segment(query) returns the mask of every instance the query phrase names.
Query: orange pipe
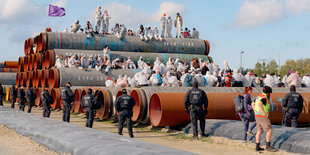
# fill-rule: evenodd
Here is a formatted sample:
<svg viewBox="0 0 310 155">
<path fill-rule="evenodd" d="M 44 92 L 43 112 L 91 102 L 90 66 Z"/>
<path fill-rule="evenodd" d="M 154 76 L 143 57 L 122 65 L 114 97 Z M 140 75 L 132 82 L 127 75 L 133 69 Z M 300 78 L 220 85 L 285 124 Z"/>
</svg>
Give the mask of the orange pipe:
<svg viewBox="0 0 310 155">
<path fill-rule="evenodd" d="M 28 56 L 25 56 L 24 59 L 24 71 L 29 71 L 30 58 L 29 54 Z"/>
<path fill-rule="evenodd" d="M 21 72 L 22 74 L 20 80 L 21 78 L 20 82 L 20 86 L 24 86 L 25 87 L 26 86 L 26 82 L 27 76 L 26 72 Z"/>
<path fill-rule="evenodd" d="M 54 100 L 53 104 L 51 104 L 52 109 L 59 109 L 60 108 L 60 104 L 62 101 L 60 95 L 60 89 L 58 88 L 54 88 L 52 89 L 51 90 L 51 96 L 52 96 Z"/>
<path fill-rule="evenodd" d="M 47 40 L 46 33 L 40 33 L 39 37 L 38 38 L 37 48 L 38 52 L 44 52 L 42 51 L 46 50 L 46 44 Z"/>
<path fill-rule="evenodd" d="M 28 54 L 28 40 L 29 39 L 25 40 L 24 47 L 24 51 L 26 57 Z"/>
<path fill-rule="evenodd" d="M 205 55 L 207 55 L 208 57 L 210 50 L 210 45 L 208 41 L 207 40 L 203 40 L 205 41 L 206 49 Z"/>
<path fill-rule="evenodd" d="M 4 61 L 4 68 L 18 68 L 18 61 Z"/>
<path fill-rule="evenodd" d="M 16 86 L 19 87 L 20 85 L 20 73 L 17 73 L 16 76 Z"/>
<path fill-rule="evenodd" d="M 80 111 L 80 102 L 82 90 L 80 89 L 76 89 L 74 93 L 75 95 L 75 100 L 73 106 L 73 112 L 75 113 L 79 113 Z"/>
<path fill-rule="evenodd" d="M 141 94 L 141 91 L 134 90 L 130 93 L 130 97 L 131 96 L 135 99 L 135 103 L 136 103 L 134 107 L 133 108 L 133 112 L 132 121 L 136 122 L 137 121 L 141 120 L 143 115 L 143 110 L 144 108 L 142 102 L 143 104 L 143 97 L 142 99 L 143 94 Z"/>
<path fill-rule="evenodd" d="M 29 71 L 33 71 L 34 62 L 35 56 L 36 55 L 32 54 L 30 56 L 30 62 L 29 60 L 28 65 Z"/>
<path fill-rule="evenodd" d="M 190 116 L 185 111 L 183 103 L 185 93 L 156 93 L 152 95 L 150 102 L 149 110 L 150 119 L 153 126 L 175 126 L 183 124 L 190 122 Z M 239 116 L 236 114 L 233 101 L 236 96 L 241 93 L 207 93 L 208 98 L 209 102 L 207 119 L 217 119 L 236 120 L 240 120 Z M 273 124 L 280 124 L 282 119 L 283 115 L 281 104 L 281 98 L 282 100 L 287 93 L 272 93 L 271 98 L 271 106 L 270 119 Z M 310 123 L 310 115 L 309 111 L 310 109 L 310 93 L 301 93 L 304 99 L 304 108 L 302 113 L 299 119 L 299 123 Z M 260 94 L 258 93 L 253 93 L 252 98 Z"/>
<path fill-rule="evenodd" d="M 49 88 L 58 88 L 59 86 L 59 73 L 57 68 L 53 68 L 49 70 L 48 81 L 49 79 Z"/>
<path fill-rule="evenodd" d="M 41 66 L 42 61 L 42 57 L 40 53 L 36 53 L 35 55 L 33 67 L 34 70 L 41 69 L 42 69 L 42 64 Z"/>
<path fill-rule="evenodd" d="M 44 59 L 45 63 L 45 67 L 47 68 L 50 68 L 54 66 L 55 66 L 55 58 L 54 51 L 53 50 L 49 50 L 45 52 L 45 59 L 44 57 L 45 61 Z"/>
<path fill-rule="evenodd" d="M 101 104 L 101 108 L 97 110 L 97 111 L 96 115 L 101 119 L 107 119 L 109 115 L 110 107 L 110 100 L 108 92 L 105 90 L 100 90 L 100 91 L 96 96 L 98 100 Z"/>
<path fill-rule="evenodd" d="M 41 88 L 37 88 L 35 91 L 35 93 L 37 96 L 36 100 L 35 98 L 35 103 L 37 106 L 41 106 L 42 104 L 40 97 L 42 90 Z"/>
<path fill-rule="evenodd" d="M 41 81 L 40 83 L 41 80 L 42 70 L 36 70 L 34 74 L 33 82 L 35 87 L 40 87 L 41 85 Z"/>
<path fill-rule="evenodd" d="M 29 55 L 34 53 L 33 50 L 33 45 L 34 41 L 33 38 L 29 38 L 27 44 L 28 44 L 27 47 L 27 55 Z"/>
<path fill-rule="evenodd" d="M 27 71 L 27 75 L 26 86 L 29 87 L 31 85 L 33 85 L 33 74 L 34 72 L 33 71 L 29 71 L 28 73 Z"/>
<path fill-rule="evenodd" d="M 43 86 L 48 85 L 48 79 L 49 71 L 45 69 L 46 70 L 42 70 L 41 79 L 41 87 L 45 87 Z"/>
<path fill-rule="evenodd" d="M 21 72 L 24 70 L 24 57 L 19 57 L 18 64 L 18 71 Z"/>
<path fill-rule="evenodd" d="M 17 72 L 17 68 L 3 68 L 3 71 L 6 72 Z"/>
</svg>

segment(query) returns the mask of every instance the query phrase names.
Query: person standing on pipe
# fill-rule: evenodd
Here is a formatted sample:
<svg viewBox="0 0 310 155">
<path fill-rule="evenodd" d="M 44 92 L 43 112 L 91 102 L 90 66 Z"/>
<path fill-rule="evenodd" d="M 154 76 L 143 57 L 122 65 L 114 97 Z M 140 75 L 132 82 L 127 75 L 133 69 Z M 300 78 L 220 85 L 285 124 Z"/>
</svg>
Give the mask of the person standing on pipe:
<svg viewBox="0 0 310 155">
<path fill-rule="evenodd" d="M 122 89 L 122 95 L 117 98 L 115 102 L 115 108 L 118 113 L 119 118 L 119 122 L 118 133 L 119 135 L 123 135 L 122 133 L 124 122 L 126 121 L 129 134 L 129 135 L 132 139 L 134 137 L 132 129 L 132 122 L 131 118 L 133 115 L 133 108 L 135 104 L 135 100 L 131 96 L 127 95 L 127 91 L 126 89 Z"/>
<path fill-rule="evenodd" d="M 50 104 L 54 102 L 54 100 L 47 90 L 47 85 L 42 92 L 41 91 L 40 97 L 43 107 L 43 117 L 50 117 L 51 110 L 49 109 L 51 108 L 50 105 Z"/>
<path fill-rule="evenodd" d="M 166 13 L 164 13 L 160 20 L 161 33 L 161 37 L 164 38 L 166 23 Z"/>
<path fill-rule="evenodd" d="M 198 141 L 197 116 L 200 122 L 201 136 L 202 137 L 207 137 L 207 135 L 205 133 L 205 118 L 207 114 L 208 103 L 208 99 L 206 93 L 202 90 L 198 88 L 198 84 L 195 80 L 192 84 L 192 86 L 193 88 L 188 91 L 187 92 L 184 99 L 184 104 L 186 112 L 190 114 L 191 122 L 193 133 L 193 138 Z M 204 106 L 204 110 L 203 108 L 202 106 Z"/>
<path fill-rule="evenodd" d="M 96 97 L 92 95 L 92 88 L 91 90 L 89 87 L 88 92 L 85 96 L 84 95 L 82 99 L 81 106 L 82 108 L 86 109 L 86 116 L 87 120 L 86 123 L 86 127 L 92 128 L 93 124 L 94 117 L 96 112 L 96 109 L 99 109 L 101 106 L 101 104 L 98 104 Z"/>
<path fill-rule="evenodd" d="M 74 102 L 74 94 L 70 88 L 71 87 L 71 83 L 69 82 L 67 82 L 66 86 L 61 91 L 61 99 L 63 99 L 63 121 L 66 122 L 70 122 L 70 115 L 71 107 L 72 107 L 71 103 Z"/>
<path fill-rule="evenodd" d="M 263 151 L 264 149 L 260 147 L 260 138 L 263 130 L 264 131 L 266 132 L 266 150 L 271 152 L 275 152 L 278 150 L 271 146 L 271 138 L 273 129 L 272 128 L 271 122 L 269 118 L 270 105 L 268 102 L 269 99 L 270 101 L 270 97 L 272 92 L 272 88 L 268 86 L 264 86 L 266 87 L 263 87 L 263 93 L 258 96 L 255 101 L 255 102 L 252 103 L 252 106 L 254 110 L 256 123 L 257 123 L 256 143 L 256 151 Z"/>
<path fill-rule="evenodd" d="M 179 11 L 176 15 L 174 25 L 176 29 L 176 38 L 183 38 L 181 31 L 182 31 L 183 22 L 182 17 L 181 18 Z"/>
<path fill-rule="evenodd" d="M 2 84 L 0 81 L 0 106 L 3 106 L 3 101 L 4 95 L 5 97 L 3 86 L 2 88 Z"/>
<path fill-rule="evenodd" d="M 172 27 L 172 20 L 170 16 L 167 18 L 167 23 L 166 34 L 166 38 L 172 38 L 172 33 L 171 35 Z"/>
<path fill-rule="evenodd" d="M 282 106 L 284 110 L 284 114 L 282 124 L 284 126 L 288 126 L 288 121 L 291 120 L 291 126 L 295 128 L 297 127 L 297 120 L 299 117 L 303 109 L 303 98 L 300 94 L 296 92 L 296 87 L 295 85 L 291 85 L 290 88 L 290 93 L 289 93 L 284 97 Z"/>
<path fill-rule="evenodd" d="M 95 33 L 97 33 L 97 35 L 100 31 L 100 27 L 102 19 L 101 6 L 98 6 L 97 10 L 95 12 Z"/>
<path fill-rule="evenodd" d="M 31 113 L 32 106 L 35 106 L 35 100 L 37 96 L 33 91 L 32 87 L 30 84 L 27 90 L 26 89 L 26 94 L 25 94 L 28 105 L 28 111 L 26 112 Z"/>
<path fill-rule="evenodd" d="M 17 91 L 15 85 L 13 84 L 11 89 L 10 92 L 11 104 L 11 108 L 15 109 L 13 108 L 15 108 L 15 104 L 17 96 Z"/>
<path fill-rule="evenodd" d="M 20 89 L 18 91 L 18 98 L 19 106 L 19 110 L 24 111 L 25 107 L 25 93 L 23 87 L 24 86 L 20 87 Z"/>
</svg>

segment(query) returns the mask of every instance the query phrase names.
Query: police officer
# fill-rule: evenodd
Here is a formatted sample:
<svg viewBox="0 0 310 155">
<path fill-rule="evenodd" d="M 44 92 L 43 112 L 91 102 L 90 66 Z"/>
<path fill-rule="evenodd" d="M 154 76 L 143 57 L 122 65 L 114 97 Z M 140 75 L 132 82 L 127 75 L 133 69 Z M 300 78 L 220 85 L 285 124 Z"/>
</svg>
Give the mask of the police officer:
<svg viewBox="0 0 310 155">
<path fill-rule="evenodd" d="M 135 101 L 131 96 L 127 95 L 127 90 L 125 89 L 123 89 L 122 92 L 123 95 L 119 96 L 116 100 L 115 104 L 115 108 L 118 113 L 119 117 L 119 124 L 118 133 L 119 135 L 123 135 L 122 133 L 124 122 L 126 121 L 128 129 L 129 135 L 132 139 L 134 137 L 133 135 L 132 126 L 132 122 L 131 118 L 133 114 L 133 108 L 135 104 Z"/>
<path fill-rule="evenodd" d="M 28 111 L 26 112 L 31 113 L 32 106 L 35 106 L 35 100 L 37 96 L 33 91 L 32 87 L 31 89 L 32 86 L 30 85 L 26 91 L 26 96 L 25 94 L 28 105 Z"/>
<path fill-rule="evenodd" d="M 10 90 L 11 105 L 11 108 L 15 109 L 13 108 L 15 108 L 15 104 L 17 96 L 17 91 L 15 85 L 13 84 L 11 89 Z"/>
<path fill-rule="evenodd" d="M 96 112 L 96 109 L 98 109 L 101 107 L 98 108 L 97 103 L 97 99 L 92 94 L 92 89 L 88 89 L 88 91 L 87 95 L 83 96 L 81 106 L 82 108 L 86 109 L 86 119 L 87 117 L 86 127 L 92 128 L 93 124 L 94 116 Z"/>
<path fill-rule="evenodd" d="M 206 93 L 202 90 L 198 88 L 198 84 L 196 81 L 192 83 L 193 88 L 188 91 L 184 99 L 184 103 L 185 109 L 187 113 L 190 113 L 191 123 L 193 131 L 193 139 L 198 140 L 197 118 L 197 116 L 200 122 L 201 136 L 201 137 L 205 137 L 208 136 L 204 133 L 205 131 L 205 118 L 207 114 L 208 103 L 208 99 Z M 204 110 L 203 107 L 202 107 L 204 104 Z"/>
<path fill-rule="evenodd" d="M 4 95 L 5 97 L 3 86 L 2 88 L 2 84 L 0 81 L 0 106 L 3 106 L 3 101 Z"/>
<path fill-rule="evenodd" d="M 68 81 L 64 89 L 61 90 L 61 97 L 63 100 L 63 121 L 66 122 L 70 122 L 70 116 L 71 106 L 72 108 L 71 104 L 74 100 L 74 94 L 70 88 L 71 87 L 71 83 L 69 82 Z"/>
<path fill-rule="evenodd" d="M 290 88 L 290 93 L 289 93 L 284 97 L 282 106 L 284 110 L 283 124 L 281 125 L 285 126 L 288 126 L 288 121 L 291 120 L 291 126 L 296 128 L 297 126 L 297 120 L 299 117 L 303 109 L 303 98 L 300 94 L 296 92 L 296 87 L 295 85 L 291 85 Z"/>
<path fill-rule="evenodd" d="M 41 91 L 40 97 L 43 107 L 43 117 L 50 117 L 51 110 L 50 109 L 50 104 L 54 102 L 53 98 L 52 97 L 47 90 L 46 86 L 42 92 Z"/>
<path fill-rule="evenodd" d="M 19 110 L 24 111 L 25 107 L 25 93 L 23 87 L 24 86 L 20 87 L 20 89 L 18 91 L 18 96 Z"/>
</svg>

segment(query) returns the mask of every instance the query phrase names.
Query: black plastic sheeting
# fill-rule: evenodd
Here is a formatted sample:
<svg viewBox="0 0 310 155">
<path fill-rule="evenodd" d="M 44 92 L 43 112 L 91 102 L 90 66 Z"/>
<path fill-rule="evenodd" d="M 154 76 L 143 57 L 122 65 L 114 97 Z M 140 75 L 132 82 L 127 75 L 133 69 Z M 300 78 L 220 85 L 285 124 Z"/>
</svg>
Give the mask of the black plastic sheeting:
<svg viewBox="0 0 310 155">
<path fill-rule="evenodd" d="M 310 129 L 300 128 L 295 128 L 285 127 L 273 125 L 273 130 L 271 142 L 271 145 L 276 148 L 289 152 L 304 154 L 310 154 Z M 222 120 L 206 119 L 206 126 L 205 133 L 214 136 L 223 137 L 228 138 L 234 140 L 242 140 L 243 129 L 244 129 L 241 121 L 227 120 Z M 183 130 L 187 134 L 191 134 L 192 130 L 190 124 Z M 261 144 L 264 145 L 266 141 L 265 140 L 266 133 L 264 131 L 261 137 Z M 248 141 L 255 142 L 255 137 L 248 135 Z M 252 132 L 256 133 L 256 126 Z"/>
<path fill-rule="evenodd" d="M 155 154 L 172 154 L 183 155 L 192 154 L 192 153 L 174 149 L 133 139 L 115 134 L 101 131 L 80 126 L 60 121 L 42 117 L 35 115 L 18 111 L 14 109 L 4 107 L 0 107 L 0 124 L 4 124 L 18 133 L 31 138 L 41 144 L 59 153 L 68 153 L 76 155 L 109 154 L 119 155 L 129 154 L 142 155 L 146 154 L 150 155 Z"/>
</svg>

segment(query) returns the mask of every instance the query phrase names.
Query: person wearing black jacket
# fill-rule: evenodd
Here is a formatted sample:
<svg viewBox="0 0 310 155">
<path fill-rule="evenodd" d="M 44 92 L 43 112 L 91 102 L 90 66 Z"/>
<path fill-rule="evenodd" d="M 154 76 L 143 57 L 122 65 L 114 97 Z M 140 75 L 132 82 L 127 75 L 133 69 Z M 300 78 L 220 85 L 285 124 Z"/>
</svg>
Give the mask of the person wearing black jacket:
<svg viewBox="0 0 310 155">
<path fill-rule="evenodd" d="M 71 103 L 74 102 L 74 94 L 70 88 L 71 87 L 71 83 L 69 82 L 68 81 L 64 89 L 61 90 L 61 97 L 63 100 L 63 121 L 66 122 L 70 122 L 70 114 L 71 108 L 71 106 L 72 108 Z"/>
<path fill-rule="evenodd" d="M 33 89 L 31 87 L 30 85 L 26 91 L 26 92 L 25 96 L 28 104 L 28 111 L 26 112 L 31 113 L 32 106 L 35 106 L 35 100 L 37 96 L 33 91 Z"/>
<path fill-rule="evenodd" d="M 45 87 L 44 90 L 41 92 L 40 97 L 43 107 L 43 117 L 50 117 L 51 110 L 50 109 L 50 104 L 54 102 L 53 98 L 52 97 L 49 93 Z"/>
<path fill-rule="evenodd" d="M 88 89 L 88 91 L 87 95 L 83 96 L 82 100 L 81 105 L 82 108 L 86 109 L 86 116 L 87 120 L 86 123 L 86 127 L 92 128 L 93 124 L 94 116 L 96 112 L 96 108 L 97 109 L 101 108 L 97 106 L 97 101 L 96 97 L 92 95 L 92 89 Z"/>
<path fill-rule="evenodd" d="M 187 113 L 190 113 L 191 123 L 192 123 L 193 135 L 193 139 L 198 140 L 197 118 L 197 116 L 200 122 L 201 136 L 201 137 L 205 137 L 208 136 L 204 133 L 205 131 L 205 118 L 207 114 L 208 103 L 208 99 L 206 93 L 202 90 L 198 88 L 198 84 L 197 82 L 193 82 L 192 84 L 193 88 L 189 90 L 186 94 L 184 99 L 184 103 L 185 109 Z M 204 106 L 204 110 L 203 108 L 202 106 Z"/>
<path fill-rule="evenodd" d="M 23 87 L 24 86 L 20 87 L 20 89 L 18 91 L 18 96 L 19 110 L 24 111 L 25 107 L 25 93 Z"/>
<path fill-rule="evenodd" d="M 3 101 L 4 95 L 5 97 L 3 86 L 2 88 L 2 84 L 0 81 L 0 106 L 3 106 Z"/>
<path fill-rule="evenodd" d="M 123 135 L 122 133 L 124 122 L 126 121 L 129 134 L 129 135 L 132 139 L 134 137 L 133 135 L 132 126 L 132 122 L 131 118 L 133 114 L 133 108 L 135 104 L 135 100 L 131 96 L 127 95 L 127 90 L 125 89 L 122 90 L 122 95 L 117 98 L 115 102 L 115 108 L 118 113 L 119 118 L 119 122 L 118 133 L 119 135 Z"/>
<path fill-rule="evenodd" d="M 17 91 L 15 85 L 13 84 L 11 89 L 10 90 L 11 105 L 11 108 L 15 109 L 13 108 L 15 108 L 15 104 L 17 96 Z"/>
<path fill-rule="evenodd" d="M 284 115 L 282 123 L 283 126 L 288 126 L 288 121 L 291 120 L 291 126 L 296 128 L 297 126 L 297 121 L 303 109 L 303 98 L 300 94 L 296 92 L 296 88 L 295 85 L 291 85 L 293 86 L 290 86 L 290 93 L 289 93 L 284 97 L 283 101 L 282 106 L 284 110 Z"/>
</svg>

